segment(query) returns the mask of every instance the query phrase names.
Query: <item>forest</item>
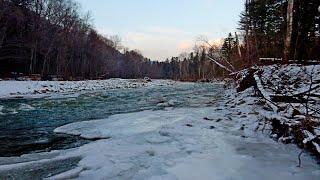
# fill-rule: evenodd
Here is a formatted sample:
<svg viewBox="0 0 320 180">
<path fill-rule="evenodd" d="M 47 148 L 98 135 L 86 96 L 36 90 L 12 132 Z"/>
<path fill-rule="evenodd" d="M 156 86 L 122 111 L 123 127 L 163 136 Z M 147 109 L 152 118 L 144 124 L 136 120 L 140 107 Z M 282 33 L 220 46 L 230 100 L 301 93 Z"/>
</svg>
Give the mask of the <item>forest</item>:
<svg viewBox="0 0 320 180">
<path fill-rule="evenodd" d="M 272 58 L 287 65 L 291 61 L 302 63 L 319 60 L 320 53 L 320 21 L 318 9 L 320 2 L 316 0 L 301 1 L 285 0 L 246 0 L 243 11 L 240 16 L 238 33 L 229 33 L 221 47 L 214 45 L 205 37 L 199 37 L 195 45 L 193 52 L 185 53 L 162 62 L 154 61 L 146 58 L 137 50 L 130 50 L 121 45 L 121 38 L 117 36 L 106 36 L 99 34 L 91 23 L 90 13 L 81 13 L 80 6 L 73 0 L 1 0 L 0 9 L 0 77 L 10 77 L 14 73 L 21 73 L 25 75 L 37 74 L 44 78 L 50 76 L 55 76 L 61 79 L 70 80 L 116 78 L 141 78 L 146 77 L 168 79 L 187 80 L 191 81 L 226 77 L 231 73 L 256 64 L 269 63 L 261 61 L 261 58 Z"/>
</svg>

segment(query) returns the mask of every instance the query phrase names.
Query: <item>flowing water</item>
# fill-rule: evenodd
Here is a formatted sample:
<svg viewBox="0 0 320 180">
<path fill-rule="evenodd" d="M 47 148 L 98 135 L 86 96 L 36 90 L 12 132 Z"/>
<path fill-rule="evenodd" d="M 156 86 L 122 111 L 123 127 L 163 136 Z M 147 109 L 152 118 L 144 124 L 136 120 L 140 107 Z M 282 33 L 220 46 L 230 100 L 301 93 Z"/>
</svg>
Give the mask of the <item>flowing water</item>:
<svg viewBox="0 0 320 180">
<path fill-rule="evenodd" d="M 125 113 L 147 110 L 157 110 L 168 106 L 173 107 L 197 107 L 208 106 L 218 100 L 223 90 L 222 85 L 210 84 L 177 83 L 179 84 L 168 86 L 155 86 L 132 89 L 121 89 L 91 92 L 76 94 L 66 94 L 37 99 L 4 99 L 0 100 L 0 136 L 0 157 L 21 155 L 26 153 L 48 151 L 58 149 L 66 149 L 79 146 L 89 142 L 78 137 L 53 133 L 54 129 L 63 125 L 75 122 L 93 120 L 105 118 L 111 115 Z"/>
</svg>

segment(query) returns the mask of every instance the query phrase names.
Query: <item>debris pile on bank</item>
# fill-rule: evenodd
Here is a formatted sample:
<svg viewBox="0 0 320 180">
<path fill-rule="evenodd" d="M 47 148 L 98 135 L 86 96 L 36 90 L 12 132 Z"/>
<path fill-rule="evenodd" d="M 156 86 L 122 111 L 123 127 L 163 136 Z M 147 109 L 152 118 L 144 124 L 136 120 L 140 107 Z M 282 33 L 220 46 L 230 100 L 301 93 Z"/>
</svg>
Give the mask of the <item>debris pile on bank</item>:
<svg viewBox="0 0 320 180">
<path fill-rule="evenodd" d="M 241 92 L 253 86 L 256 92 L 264 103 L 266 111 L 273 112 L 273 116 L 268 115 L 264 117 L 272 129 L 271 134 L 274 137 L 285 143 L 295 143 L 300 147 L 309 151 L 320 157 L 320 65 L 315 65 L 305 66 L 293 64 L 294 65 L 276 65 L 256 67 L 244 70 L 238 73 L 237 78 L 237 90 Z"/>
</svg>

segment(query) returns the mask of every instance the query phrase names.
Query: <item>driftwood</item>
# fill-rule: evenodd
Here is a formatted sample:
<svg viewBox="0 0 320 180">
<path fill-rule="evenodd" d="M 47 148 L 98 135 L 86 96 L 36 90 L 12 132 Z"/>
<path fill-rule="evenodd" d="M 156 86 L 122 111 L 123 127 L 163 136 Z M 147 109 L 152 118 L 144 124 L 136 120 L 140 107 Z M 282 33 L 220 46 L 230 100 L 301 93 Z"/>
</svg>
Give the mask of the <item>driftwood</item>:
<svg viewBox="0 0 320 180">
<path fill-rule="evenodd" d="M 254 78 L 254 74 L 256 73 L 257 69 L 250 68 L 252 69 L 248 69 L 247 74 L 248 75 L 245 75 L 242 79 L 238 81 L 237 92 L 241 92 L 253 86 L 256 86 L 256 82 Z"/>
</svg>

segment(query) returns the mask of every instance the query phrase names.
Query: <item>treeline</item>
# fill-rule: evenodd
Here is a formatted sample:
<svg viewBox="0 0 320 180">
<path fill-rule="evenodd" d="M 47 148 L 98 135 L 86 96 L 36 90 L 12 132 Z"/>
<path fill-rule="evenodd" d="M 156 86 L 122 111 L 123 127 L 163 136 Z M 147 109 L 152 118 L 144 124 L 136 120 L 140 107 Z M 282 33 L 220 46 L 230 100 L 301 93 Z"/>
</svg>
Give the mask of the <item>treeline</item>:
<svg viewBox="0 0 320 180">
<path fill-rule="evenodd" d="M 265 61 L 261 62 L 259 58 L 266 59 L 273 59 L 280 63 L 286 64 L 291 63 L 308 63 L 316 61 L 320 62 L 320 0 L 314 0 L 245 0 L 244 9 L 240 16 L 239 27 L 240 35 L 230 33 L 227 38 L 225 38 L 222 50 L 230 63 L 232 63 L 237 70 L 257 64 L 264 65 Z"/>
<path fill-rule="evenodd" d="M 136 78 L 146 76 L 150 76 L 154 78 L 161 78 L 162 74 L 161 69 L 162 63 L 153 62 L 145 58 L 137 51 L 130 51 L 125 48 L 120 53 L 120 39 L 116 36 L 107 38 L 101 35 L 96 32 L 90 23 L 90 17 L 88 14 L 82 15 L 78 4 L 72 0 L 0 0 L 0 73 L 2 77 L 9 77 L 11 72 L 23 73 L 24 75 L 39 74 L 43 77 L 55 75 L 60 78 L 68 80 L 73 79 L 90 79 L 120 77 L 123 78 Z"/>
<path fill-rule="evenodd" d="M 187 81 L 198 81 L 196 80 L 208 81 L 212 79 L 226 77 L 229 73 L 220 67 L 213 61 L 209 57 L 213 56 L 213 54 L 218 54 L 215 56 L 220 58 L 224 56 L 218 51 L 214 48 L 208 48 L 203 46 L 195 47 L 195 51 L 188 54 L 186 53 L 181 54 L 179 57 L 174 57 L 170 60 L 166 60 L 163 66 L 163 77 L 173 79 L 177 79 Z"/>
<path fill-rule="evenodd" d="M 320 4 L 320 0 L 246 0 L 245 7 L 245 11 L 241 14 L 240 27 L 239 29 L 244 33 L 244 40 L 245 59 L 251 60 L 251 64 L 259 58 L 266 57 L 283 58 L 284 61 L 293 60 L 305 61 L 308 60 L 319 60 L 320 56 L 320 14 L 319 10 Z"/>
</svg>

